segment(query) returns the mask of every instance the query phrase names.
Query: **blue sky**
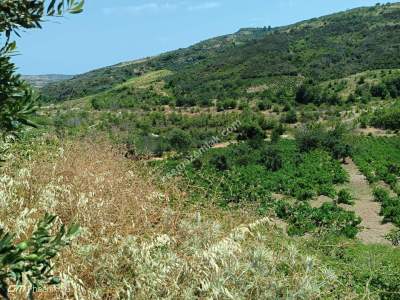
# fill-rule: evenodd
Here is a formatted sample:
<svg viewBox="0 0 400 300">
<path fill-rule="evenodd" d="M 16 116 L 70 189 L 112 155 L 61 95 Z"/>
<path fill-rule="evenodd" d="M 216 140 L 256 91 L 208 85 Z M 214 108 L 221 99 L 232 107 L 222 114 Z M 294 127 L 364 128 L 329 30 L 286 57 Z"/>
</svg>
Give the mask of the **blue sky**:
<svg viewBox="0 0 400 300">
<path fill-rule="evenodd" d="M 86 0 L 85 12 L 80 15 L 54 19 L 48 19 L 41 30 L 26 31 L 18 41 L 19 55 L 14 58 L 21 74 L 48 74 L 52 73 L 69 74 L 76 74 L 124 61 L 145 57 L 188 46 L 205 39 L 234 32 L 243 27 L 280 26 L 315 17 L 360 6 L 374 5 L 377 1 L 359 0 L 213 0 Z"/>
</svg>

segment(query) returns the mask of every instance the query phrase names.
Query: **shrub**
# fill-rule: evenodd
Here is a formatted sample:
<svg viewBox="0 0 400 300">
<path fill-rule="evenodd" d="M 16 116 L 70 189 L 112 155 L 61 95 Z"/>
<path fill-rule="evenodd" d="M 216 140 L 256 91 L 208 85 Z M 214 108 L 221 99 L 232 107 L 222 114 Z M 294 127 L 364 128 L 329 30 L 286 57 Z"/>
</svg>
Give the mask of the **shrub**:
<svg viewBox="0 0 400 300">
<path fill-rule="evenodd" d="M 386 108 L 376 110 L 372 115 L 370 120 L 370 124 L 375 127 L 386 129 L 391 129 L 393 130 L 400 129 L 400 104 L 398 103 L 394 103 L 396 104 L 390 106 Z"/>
<path fill-rule="evenodd" d="M 225 100 L 217 102 L 217 110 L 220 111 L 231 109 L 235 109 L 237 106 L 237 101 L 233 99 L 225 99 Z"/>
<path fill-rule="evenodd" d="M 93 97 L 91 100 L 91 104 L 93 108 L 93 109 L 97 110 L 101 110 L 104 106 L 104 105 L 101 100 L 102 99 L 96 98 L 98 97 Z"/>
<path fill-rule="evenodd" d="M 343 189 L 339 191 L 337 199 L 338 203 L 341 204 L 353 205 L 354 203 L 353 198 L 349 190 Z"/>
<path fill-rule="evenodd" d="M 308 104 L 314 102 L 316 98 L 316 92 L 314 88 L 310 85 L 306 84 L 302 84 L 297 90 L 295 100 L 299 103 L 304 104 Z"/>
<path fill-rule="evenodd" d="M 252 149 L 250 145 L 247 143 L 242 142 L 237 145 L 236 145 L 230 149 L 229 153 L 231 158 L 235 160 L 236 164 L 240 166 L 245 166 L 253 164 L 256 164 L 259 160 L 259 152 Z"/>
<path fill-rule="evenodd" d="M 195 170 L 200 170 L 203 166 L 203 162 L 201 160 L 197 159 L 193 161 L 193 166 Z"/>
<path fill-rule="evenodd" d="M 260 125 L 263 130 L 272 130 L 278 126 L 278 123 L 276 119 L 267 118 L 263 118 L 263 119 Z"/>
<path fill-rule="evenodd" d="M 297 115 L 295 111 L 296 110 L 290 109 L 287 113 L 282 116 L 281 121 L 282 123 L 293 124 L 297 123 L 298 119 L 297 120 Z"/>
<path fill-rule="evenodd" d="M 275 172 L 282 168 L 283 164 L 283 158 L 281 153 L 278 149 L 277 147 L 271 146 L 266 146 L 261 152 L 261 157 L 260 161 L 264 167 L 265 166 L 269 171 Z"/>
<path fill-rule="evenodd" d="M 378 97 L 383 99 L 387 97 L 388 92 L 385 85 L 382 83 L 378 84 L 376 84 L 371 86 L 370 91 L 371 95 L 374 97 Z"/>
<path fill-rule="evenodd" d="M 297 131 L 295 137 L 300 150 L 304 152 L 310 151 L 314 149 L 321 148 L 323 145 L 326 138 L 326 132 L 323 127 L 319 124 L 309 124 L 302 129 Z"/>
<path fill-rule="evenodd" d="M 276 144 L 279 140 L 281 136 L 282 135 L 284 134 L 286 129 L 285 128 L 282 123 L 280 123 L 272 130 L 271 135 L 271 143 L 272 143 Z"/>
<path fill-rule="evenodd" d="M 258 101 L 257 106 L 259 110 L 263 111 L 268 110 L 272 108 L 272 103 L 270 101 L 264 100 L 260 100 L 262 101 Z"/>
<path fill-rule="evenodd" d="M 172 148 L 173 148 L 179 151 L 187 151 L 190 147 L 192 144 L 192 136 L 187 132 L 183 130 L 178 128 L 175 128 L 167 134 L 167 139 Z"/>
<path fill-rule="evenodd" d="M 20 286 L 24 280 L 28 280 L 31 286 L 29 299 L 33 299 L 33 293 L 36 292 L 45 285 L 52 285 L 60 283 L 60 279 L 51 273 L 53 267 L 51 261 L 55 258 L 62 248 L 70 244 L 73 239 L 78 235 L 79 228 L 76 224 L 66 229 L 63 225 L 56 235 L 52 235 L 50 232 L 57 217 L 46 214 L 45 218 L 39 221 L 36 229 L 28 240 L 15 243 L 15 238 L 12 234 L 4 232 L 4 230 L 0 228 L 0 295 L 9 300 L 8 293 L 10 282 Z"/>
<path fill-rule="evenodd" d="M 265 137 L 265 133 L 258 124 L 254 123 L 246 123 L 241 126 L 238 131 L 239 131 L 238 139 L 248 141 L 250 145 L 254 148 L 257 148 L 261 146 Z"/>
<path fill-rule="evenodd" d="M 210 164 L 214 166 L 218 171 L 224 171 L 229 170 L 230 166 L 228 160 L 228 158 L 223 154 L 215 154 L 210 160 Z"/>
<path fill-rule="evenodd" d="M 332 153 L 333 157 L 337 159 L 342 158 L 343 160 L 347 157 L 351 155 L 352 149 L 350 145 L 345 140 L 347 133 L 347 129 L 341 124 L 337 124 L 333 129 L 329 130 L 325 128 L 320 124 L 316 123 L 312 123 L 307 125 L 302 129 L 297 131 L 295 137 L 300 150 L 305 152 L 320 148 Z"/>
<path fill-rule="evenodd" d="M 352 153 L 352 148 L 349 144 L 341 142 L 340 142 L 336 144 L 331 148 L 331 152 L 332 154 L 335 159 L 342 159 L 343 163 L 345 163 L 346 158 L 351 156 L 353 152 Z"/>
<path fill-rule="evenodd" d="M 392 229 L 390 233 L 385 236 L 394 246 L 400 246 L 400 229 Z"/>
<path fill-rule="evenodd" d="M 315 197 L 316 196 L 316 192 L 314 190 L 306 188 L 298 188 L 295 192 L 294 197 L 300 201 L 306 201 L 311 199 Z"/>
</svg>

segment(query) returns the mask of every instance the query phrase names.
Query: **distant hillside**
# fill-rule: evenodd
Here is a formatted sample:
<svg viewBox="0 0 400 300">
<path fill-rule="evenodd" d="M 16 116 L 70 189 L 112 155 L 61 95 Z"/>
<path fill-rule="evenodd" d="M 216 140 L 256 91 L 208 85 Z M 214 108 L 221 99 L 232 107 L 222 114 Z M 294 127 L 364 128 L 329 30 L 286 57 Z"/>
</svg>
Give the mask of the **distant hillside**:
<svg viewBox="0 0 400 300">
<path fill-rule="evenodd" d="M 217 99 L 249 97 L 249 91 L 263 92 L 265 97 L 288 99 L 294 97 L 296 87 L 307 79 L 319 83 L 325 81 L 338 79 L 370 70 L 389 69 L 400 69 L 400 3 L 395 3 L 351 10 L 279 28 L 251 28 L 243 29 L 234 34 L 208 40 L 185 49 L 181 49 L 143 60 L 125 63 L 93 71 L 73 78 L 69 80 L 47 85 L 42 90 L 47 101 L 59 101 L 77 98 L 98 93 L 109 89 L 134 77 L 138 77 L 150 71 L 165 70 L 173 71 L 173 75 L 167 75 L 164 79 L 172 97 L 179 100 L 181 104 L 190 106 Z"/>
<path fill-rule="evenodd" d="M 181 69 L 186 66 L 197 63 L 207 58 L 212 57 L 228 48 L 232 48 L 238 45 L 246 44 L 250 41 L 263 38 L 266 34 L 273 30 L 266 28 L 250 28 L 241 30 L 236 33 L 215 38 L 204 41 L 185 49 L 180 49 L 162 54 L 158 56 L 141 59 L 122 63 L 111 66 L 98 69 L 76 76 L 70 80 L 48 85 L 43 88 L 43 93 L 48 101 L 60 101 L 72 99 L 94 94 L 105 91 L 134 77 L 140 76 L 148 72 L 164 69 Z"/>
<path fill-rule="evenodd" d="M 39 88 L 41 88 L 48 84 L 54 83 L 73 78 L 73 76 L 71 75 L 51 74 L 47 75 L 23 75 L 22 78 L 28 82 L 33 86 Z"/>
</svg>

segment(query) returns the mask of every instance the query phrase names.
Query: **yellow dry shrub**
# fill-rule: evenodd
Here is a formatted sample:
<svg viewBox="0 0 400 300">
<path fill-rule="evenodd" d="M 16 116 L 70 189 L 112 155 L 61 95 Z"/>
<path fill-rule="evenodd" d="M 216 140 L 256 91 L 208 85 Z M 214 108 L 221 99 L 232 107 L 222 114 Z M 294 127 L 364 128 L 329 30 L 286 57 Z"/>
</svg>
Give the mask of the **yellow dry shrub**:
<svg viewBox="0 0 400 300">
<path fill-rule="evenodd" d="M 68 248 L 64 250 L 56 263 L 55 272 L 62 278 L 62 284 L 37 294 L 37 299 L 278 299 L 326 299 L 341 292 L 336 288 L 338 281 L 334 273 L 320 265 L 315 258 L 302 256 L 288 239 L 280 232 L 269 218 L 257 219 L 240 211 L 224 211 L 214 207 L 197 206 L 188 203 L 173 181 L 161 186 L 156 185 L 151 169 L 142 164 L 125 159 L 121 152 L 104 141 L 91 141 L 60 143 L 47 138 L 36 142 L 36 150 L 23 153 L 14 153 L 14 159 L 4 168 L 0 177 L 0 220 L 2 226 L 23 238 L 30 233 L 36 221 L 47 211 L 59 216 L 59 222 L 67 223 L 76 222 L 82 226 L 81 236 Z M 17 299 L 25 294 L 26 288 L 21 287 L 13 294 Z M 352 298 L 351 294 L 343 290 L 342 298 Z"/>
</svg>

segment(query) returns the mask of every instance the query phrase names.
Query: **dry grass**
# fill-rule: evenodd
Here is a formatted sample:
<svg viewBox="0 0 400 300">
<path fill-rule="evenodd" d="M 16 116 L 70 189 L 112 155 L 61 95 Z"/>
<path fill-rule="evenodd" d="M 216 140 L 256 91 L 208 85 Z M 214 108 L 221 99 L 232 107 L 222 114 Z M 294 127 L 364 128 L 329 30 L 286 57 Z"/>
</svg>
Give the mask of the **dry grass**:
<svg viewBox="0 0 400 300">
<path fill-rule="evenodd" d="M 37 149 L 37 153 L 19 154 L 0 177 L 0 218 L 2 226 L 16 233 L 22 238 L 31 231 L 35 221 L 47 211 L 57 214 L 63 223 L 78 222 L 82 227 L 82 234 L 72 247 L 65 250 L 57 262 L 56 272 L 60 274 L 63 281 L 61 286 L 37 294 L 39 299 L 251 299 L 289 298 L 294 299 L 324 299 L 337 295 L 344 299 L 353 297 L 349 290 L 336 288 L 338 281 L 334 273 L 320 265 L 315 258 L 302 256 L 288 239 L 277 230 L 269 218 L 258 220 L 242 211 L 228 212 L 212 207 L 198 207 L 188 204 L 173 182 L 157 187 L 149 169 L 123 158 L 119 151 L 105 142 L 73 142 L 58 146 L 57 142 L 44 141 Z M 22 297 L 24 290 L 23 286 L 16 297 Z"/>
</svg>

